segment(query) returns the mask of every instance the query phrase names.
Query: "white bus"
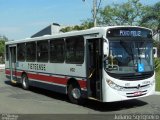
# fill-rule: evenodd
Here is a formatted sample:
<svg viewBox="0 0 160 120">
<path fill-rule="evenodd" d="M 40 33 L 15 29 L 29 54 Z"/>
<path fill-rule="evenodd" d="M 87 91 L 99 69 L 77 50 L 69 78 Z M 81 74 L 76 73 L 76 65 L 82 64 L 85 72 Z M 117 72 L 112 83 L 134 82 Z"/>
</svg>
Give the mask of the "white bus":
<svg viewBox="0 0 160 120">
<path fill-rule="evenodd" d="M 150 95 L 154 94 L 155 88 L 155 77 L 153 61 L 153 48 L 152 31 L 146 28 L 139 27 L 123 26 L 111 26 L 107 27 L 97 27 L 86 30 L 69 32 L 65 33 L 59 33 L 54 35 L 38 37 L 14 41 L 10 41 L 6 43 L 6 52 L 5 69 L 6 77 L 13 83 L 21 83 L 23 88 L 28 90 L 29 86 L 34 86 L 46 89 L 65 94 L 67 94 L 71 102 L 77 104 L 81 103 L 84 98 L 94 99 L 103 102 L 109 102 L 126 100 L 133 99 Z"/>
</svg>

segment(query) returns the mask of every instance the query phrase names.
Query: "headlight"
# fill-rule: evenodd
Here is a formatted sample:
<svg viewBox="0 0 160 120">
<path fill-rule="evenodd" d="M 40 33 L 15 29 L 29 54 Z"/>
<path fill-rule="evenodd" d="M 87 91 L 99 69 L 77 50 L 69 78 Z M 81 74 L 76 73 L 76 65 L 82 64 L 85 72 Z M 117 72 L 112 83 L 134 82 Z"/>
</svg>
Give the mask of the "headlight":
<svg viewBox="0 0 160 120">
<path fill-rule="evenodd" d="M 112 88 L 119 91 L 123 91 L 124 89 L 125 88 L 116 84 L 112 81 L 111 80 L 107 80 L 108 85 Z"/>
<path fill-rule="evenodd" d="M 155 80 L 153 80 L 150 84 L 151 86 L 155 84 Z"/>
</svg>

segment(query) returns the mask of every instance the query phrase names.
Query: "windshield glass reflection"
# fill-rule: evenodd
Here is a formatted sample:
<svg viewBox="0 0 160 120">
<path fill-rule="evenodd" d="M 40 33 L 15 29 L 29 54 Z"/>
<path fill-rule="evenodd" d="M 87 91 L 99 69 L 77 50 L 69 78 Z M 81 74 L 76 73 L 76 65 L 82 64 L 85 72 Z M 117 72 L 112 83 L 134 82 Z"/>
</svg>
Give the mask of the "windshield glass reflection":
<svg viewBox="0 0 160 120">
<path fill-rule="evenodd" d="M 115 73 L 119 73 L 117 74 L 124 73 L 131 73 L 142 72 L 146 72 L 153 71 L 153 64 L 152 47 L 152 43 L 148 41 L 129 41 L 118 40 L 114 41 L 111 41 L 109 45 L 110 49 L 109 56 L 107 60 L 106 61 L 105 67 L 108 72 Z"/>
</svg>

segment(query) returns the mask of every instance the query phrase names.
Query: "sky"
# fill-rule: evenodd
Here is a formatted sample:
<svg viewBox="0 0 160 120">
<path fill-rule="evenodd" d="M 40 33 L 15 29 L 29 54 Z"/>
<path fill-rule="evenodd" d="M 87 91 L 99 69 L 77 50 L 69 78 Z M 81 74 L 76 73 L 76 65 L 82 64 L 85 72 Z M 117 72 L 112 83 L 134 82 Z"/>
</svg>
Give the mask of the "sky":
<svg viewBox="0 0 160 120">
<path fill-rule="evenodd" d="M 82 21 L 92 17 L 91 10 L 93 5 L 92 4 L 93 0 L 85 0 L 85 2 L 82 1 L 84 0 L 0 0 L 0 35 L 4 35 L 10 40 L 15 40 L 19 39 L 28 38 L 40 30 L 49 25 L 53 23 L 57 23 L 64 26 L 73 25 L 79 25 L 83 22 Z M 112 5 L 114 3 L 121 4 L 125 2 L 127 2 L 127 0 L 102 0 L 101 5 L 101 7 L 108 5 Z M 140 0 L 142 4 L 149 5 L 153 5 L 160 0 Z"/>
</svg>

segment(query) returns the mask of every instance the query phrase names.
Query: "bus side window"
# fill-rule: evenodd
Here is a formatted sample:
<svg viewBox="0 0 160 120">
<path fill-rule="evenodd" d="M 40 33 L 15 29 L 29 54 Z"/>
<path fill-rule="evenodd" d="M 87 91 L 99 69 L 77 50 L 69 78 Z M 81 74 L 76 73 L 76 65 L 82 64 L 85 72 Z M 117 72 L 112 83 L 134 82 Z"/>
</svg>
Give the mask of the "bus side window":
<svg viewBox="0 0 160 120">
<path fill-rule="evenodd" d="M 36 59 L 36 42 L 29 42 L 27 43 L 26 44 L 26 60 L 30 62 L 34 62 Z"/>
<path fill-rule="evenodd" d="M 63 63 L 64 61 L 64 56 L 65 58 L 64 53 L 64 39 L 57 39 L 55 40 L 51 40 L 50 43 L 50 62 L 55 63 Z"/>
<path fill-rule="evenodd" d="M 21 44 L 17 44 L 17 60 L 20 61 L 25 61 L 25 52 L 26 54 L 25 50 L 26 46 L 25 48 L 25 43 L 19 43 Z"/>
<path fill-rule="evenodd" d="M 48 40 L 43 40 L 45 41 L 37 41 L 37 61 L 40 62 L 48 62 L 48 57 L 49 59 L 48 54 Z"/>
<path fill-rule="evenodd" d="M 9 55 L 8 50 L 8 48 L 9 50 L 8 45 L 6 45 L 5 49 L 6 61 L 10 60 L 9 59 Z"/>
<path fill-rule="evenodd" d="M 82 64 L 84 61 L 84 38 L 81 36 L 76 36 L 78 37 L 74 37 L 66 38 L 66 61 L 67 63 L 76 64 Z"/>
</svg>

